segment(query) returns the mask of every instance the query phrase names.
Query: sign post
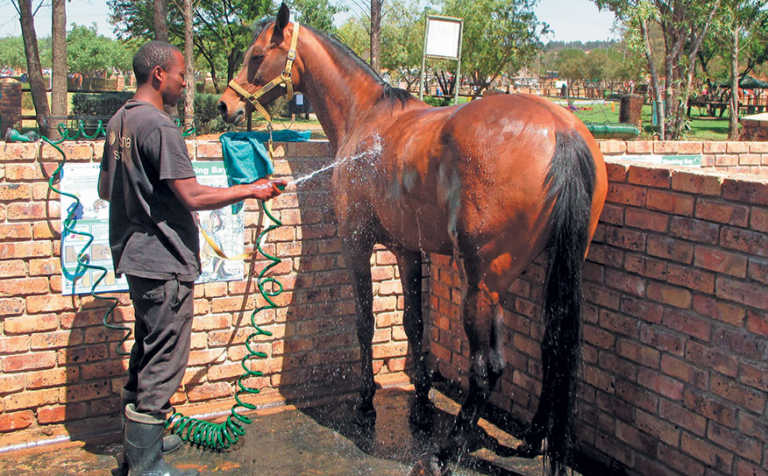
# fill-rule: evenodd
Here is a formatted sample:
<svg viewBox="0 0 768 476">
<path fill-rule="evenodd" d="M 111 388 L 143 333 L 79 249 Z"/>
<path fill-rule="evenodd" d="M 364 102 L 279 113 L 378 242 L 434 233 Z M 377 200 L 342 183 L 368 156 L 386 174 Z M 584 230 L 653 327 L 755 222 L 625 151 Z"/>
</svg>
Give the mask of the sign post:
<svg viewBox="0 0 768 476">
<path fill-rule="evenodd" d="M 461 51 L 463 27 L 463 19 L 443 16 L 427 15 L 426 22 L 419 90 L 419 99 L 423 100 L 425 81 L 426 58 L 456 60 L 457 64 L 454 90 L 454 104 L 458 104 L 458 100 L 460 85 Z"/>
</svg>

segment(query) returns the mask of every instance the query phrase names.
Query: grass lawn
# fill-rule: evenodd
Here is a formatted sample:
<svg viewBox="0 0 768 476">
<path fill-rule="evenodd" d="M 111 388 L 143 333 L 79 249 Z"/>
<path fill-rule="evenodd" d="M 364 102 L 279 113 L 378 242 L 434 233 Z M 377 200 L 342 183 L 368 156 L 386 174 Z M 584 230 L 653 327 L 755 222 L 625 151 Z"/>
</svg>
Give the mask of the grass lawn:
<svg viewBox="0 0 768 476">
<path fill-rule="evenodd" d="M 722 118 L 704 116 L 699 114 L 704 111 L 693 108 L 690 124 L 690 131 L 681 139 L 686 140 L 726 140 L 728 135 L 729 117 L 727 111 Z M 615 102 L 603 104 L 589 104 L 580 107 L 584 108 L 573 112 L 585 123 L 618 123 L 619 111 L 619 104 Z M 643 130 L 639 138 L 651 139 L 655 132 L 652 124 L 652 109 L 650 105 L 644 105 L 642 111 Z"/>
</svg>

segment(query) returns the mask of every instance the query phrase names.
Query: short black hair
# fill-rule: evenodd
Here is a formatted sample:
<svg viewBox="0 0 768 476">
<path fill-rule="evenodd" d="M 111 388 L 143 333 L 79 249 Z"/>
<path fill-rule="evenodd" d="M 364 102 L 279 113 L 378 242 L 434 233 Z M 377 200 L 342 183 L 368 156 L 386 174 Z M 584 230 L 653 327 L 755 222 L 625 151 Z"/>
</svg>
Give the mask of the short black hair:
<svg viewBox="0 0 768 476">
<path fill-rule="evenodd" d="M 133 70 L 138 84 L 143 84 L 148 80 L 153 69 L 158 66 L 167 71 L 172 61 L 173 57 L 174 51 L 180 51 L 177 47 L 164 41 L 153 40 L 145 44 L 138 50 L 133 59 Z"/>
</svg>

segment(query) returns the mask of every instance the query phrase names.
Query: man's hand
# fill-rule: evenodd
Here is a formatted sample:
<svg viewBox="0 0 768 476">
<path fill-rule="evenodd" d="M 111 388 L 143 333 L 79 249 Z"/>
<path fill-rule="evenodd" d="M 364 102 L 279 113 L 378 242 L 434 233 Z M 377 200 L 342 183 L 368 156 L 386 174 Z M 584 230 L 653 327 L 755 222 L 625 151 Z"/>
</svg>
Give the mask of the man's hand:
<svg viewBox="0 0 768 476">
<path fill-rule="evenodd" d="M 287 183 L 284 179 L 270 179 L 262 178 L 250 184 L 252 194 L 250 198 L 255 198 L 261 200 L 267 200 L 275 197 L 280 194 L 281 194 Z"/>
</svg>

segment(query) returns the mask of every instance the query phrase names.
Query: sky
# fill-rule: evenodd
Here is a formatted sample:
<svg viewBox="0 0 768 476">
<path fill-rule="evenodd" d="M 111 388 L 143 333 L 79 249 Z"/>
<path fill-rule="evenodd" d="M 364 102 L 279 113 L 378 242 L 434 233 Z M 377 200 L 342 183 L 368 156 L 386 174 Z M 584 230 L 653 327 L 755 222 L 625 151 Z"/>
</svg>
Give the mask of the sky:
<svg viewBox="0 0 768 476">
<path fill-rule="evenodd" d="M 591 0 L 540 0 L 535 9 L 538 19 L 549 24 L 553 33 L 543 40 L 567 41 L 582 41 L 614 39 L 618 36 L 611 31 L 614 21 L 614 15 L 607 11 L 600 12 Z M 89 26 L 95 23 L 99 33 L 113 38 L 112 27 L 108 21 L 108 11 L 105 0 L 72 0 L 67 2 L 67 24 L 75 23 Z M 0 37 L 20 35 L 20 27 L 16 11 L 10 0 L 0 0 Z M 46 0 L 44 6 L 40 9 L 35 18 L 36 31 L 40 37 L 48 36 L 50 32 L 51 17 L 50 0 Z M 33 5 L 37 5 L 39 0 L 33 0 Z"/>
</svg>

